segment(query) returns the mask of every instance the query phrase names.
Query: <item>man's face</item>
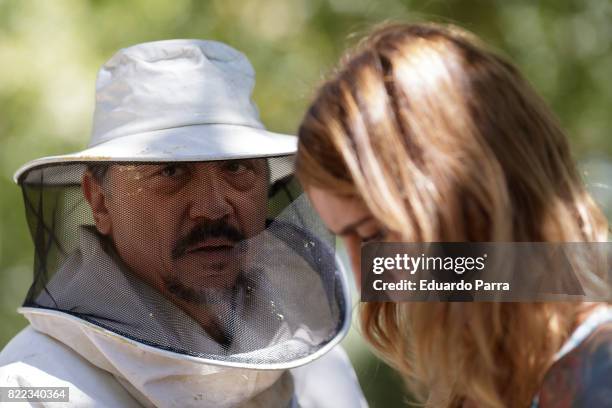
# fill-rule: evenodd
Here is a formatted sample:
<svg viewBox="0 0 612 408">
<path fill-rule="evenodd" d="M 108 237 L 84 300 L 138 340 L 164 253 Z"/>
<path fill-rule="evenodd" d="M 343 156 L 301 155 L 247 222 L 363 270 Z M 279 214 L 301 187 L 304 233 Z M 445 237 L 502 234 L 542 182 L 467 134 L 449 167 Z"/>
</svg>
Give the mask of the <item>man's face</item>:
<svg viewBox="0 0 612 408">
<path fill-rule="evenodd" d="M 232 287 L 240 271 L 241 258 L 245 248 L 240 242 L 264 231 L 267 206 L 267 164 L 265 159 L 251 159 L 200 163 L 171 163 L 136 165 L 112 165 L 101 183 L 86 173 L 83 182 L 84 192 L 92 208 L 98 232 L 111 238 L 122 261 L 138 276 L 159 290 L 187 301 L 195 301 L 210 290 Z"/>
</svg>

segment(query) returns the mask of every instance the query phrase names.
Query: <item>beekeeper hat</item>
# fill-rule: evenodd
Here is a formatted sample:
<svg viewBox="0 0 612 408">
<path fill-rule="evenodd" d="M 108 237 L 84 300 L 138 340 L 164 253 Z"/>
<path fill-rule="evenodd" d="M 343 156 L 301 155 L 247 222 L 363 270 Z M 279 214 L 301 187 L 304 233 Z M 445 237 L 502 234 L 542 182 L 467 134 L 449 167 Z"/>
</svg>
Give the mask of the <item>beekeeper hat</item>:
<svg viewBox="0 0 612 408">
<path fill-rule="evenodd" d="M 140 44 L 120 50 L 99 70 L 96 85 L 96 102 L 91 139 L 87 149 L 75 153 L 41 158 L 28 162 L 16 172 L 14 178 L 17 183 L 31 168 L 55 164 L 99 161 L 130 162 L 199 161 L 279 156 L 295 154 L 297 145 L 295 137 L 267 131 L 259 118 L 257 108 L 251 99 L 255 76 L 253 68 L 244 54 L 222 43 L 204 40 L 167 40 Z"/>
<path fill-rule="evenodd" d="M 36 160 L 23 166 L 14 176 L 22 189 L 27 221 L 34 245 L 33 281 L 20 311 L 39 329 L 73 348 L 91 350 L 90 344 L 83 346 L 81 333 L 89 340 L 101 335 L 140 357 L 139 350 L 192 362 L 243 368 L 279 370 L 304 365 L 332 349 L 347 332 L 350 321 L 350 298 L 346 278 L 335 256 L 335 242 L 291 175 L 296 138 L 266 131 L 250 98 L 254 83 L 253 69 L 245 56 L 225 45 L 213 41 L 175 40 L 141 44 L 120 51 L 101 68 L 97 81 L 95 114 L 90 146 L 82 152 Z M 98 231 L 93 209 L 80 183 L 89 167 L 90 174 L 113 167 L 112 175 L 103 184 L 105 197 L 112 201 L 114 214 L 124 215 L 123 229 L 116 228 L 110 237 Z M 183 252 L 176 263 L 171 261 L 173 251 L 185 239 L 201 243 L 225 240 L 216 248 Z M 115 242 L 127 236 L 129 256 L 152 265 L 128 265 Z M 230 159 L 264 158 L 268 172 L 257 171 L 259 160 L 244 160 L 236 169 Z M 151 213 L 164 219 L 162 231 L 143 227 L 151 223 Z M 164 285 L 168 298 L 144 276 L 171 282 Z M 239 230 L 237 235 L 220 230 L 221 220 Z M 210 205 L 225 209 L 211 214 L 200 211 Z M 268 189 L 256 182 L 267 175 Z M 192 230 L 177 232 L 178 223 Z M 203 371 L 190 366 L 191 373 Z M 180 307 L 187 301 L 192 308 Z M 177 167 L 176 162 L 190 162 Z"/>
</svg>

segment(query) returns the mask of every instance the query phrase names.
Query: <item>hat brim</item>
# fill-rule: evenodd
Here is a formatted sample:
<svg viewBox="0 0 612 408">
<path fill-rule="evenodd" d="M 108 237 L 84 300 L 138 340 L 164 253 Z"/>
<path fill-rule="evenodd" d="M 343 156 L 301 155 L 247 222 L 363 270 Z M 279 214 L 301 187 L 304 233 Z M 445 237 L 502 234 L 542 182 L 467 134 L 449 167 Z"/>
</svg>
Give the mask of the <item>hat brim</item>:
<svg viewBox="0 0 612 408">
<path fill-rule="evenodd" d="M 220 124 L 206 124 L 204 125 L 194 125 L 129 135 L 113 139 L 72 154 L 45 157 L 28 162 L 16 171 L 13 179 L 18 183 L 22 176 L 33 168 L 56 164 L 65 164 L 73 162 L 138 162 L 205 161 L 284 156 L 295 154 L 297 149 L 297 140 L 295 136 L 276 133 L 254 127 Z"/>
</svg>

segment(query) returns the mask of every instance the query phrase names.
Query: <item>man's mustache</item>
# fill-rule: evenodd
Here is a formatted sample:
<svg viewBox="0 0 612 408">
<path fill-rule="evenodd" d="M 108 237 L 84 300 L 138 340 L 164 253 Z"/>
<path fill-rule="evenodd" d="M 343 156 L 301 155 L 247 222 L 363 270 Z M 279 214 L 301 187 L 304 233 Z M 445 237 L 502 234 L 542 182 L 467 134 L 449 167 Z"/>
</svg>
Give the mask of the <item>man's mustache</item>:
<svg viewBox="0 0 612 408">
<path fill-rule="evenodd" d="M 188 248 L 199 243 L 211 238 L 224 238 L 232 242 L 239 242 L 245 239 L 244 233 L 237 228 L 222 220 L 218 220 L 199 224 L 190 231 L 189 234 L 179 240 L 173 249 L 171 254 L 173 259 L 176 259 L 184 255 Z"/>
</svg>

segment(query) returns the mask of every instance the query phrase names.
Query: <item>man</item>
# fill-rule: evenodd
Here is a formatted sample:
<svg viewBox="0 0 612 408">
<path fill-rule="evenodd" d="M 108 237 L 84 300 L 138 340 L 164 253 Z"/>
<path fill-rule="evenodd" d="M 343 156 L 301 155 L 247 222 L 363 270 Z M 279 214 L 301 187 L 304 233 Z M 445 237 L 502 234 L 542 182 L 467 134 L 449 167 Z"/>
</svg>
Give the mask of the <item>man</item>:
<svg viewBox="0 0 612 408">
<path fill-rule="evenodd" d="M 12 340 L 0 355 L 0 386 L 69 387 L 71 406 L 349 407 L 365 405 L 350 364 L 337 344 L 346 332 L 350 316 L 344 275 L 338 271 L 323 227 L 291 182 L 291 158 L 296 146 L 294 137 L 266 132 L 250 99 L 255 75 L 244 55 L 225 45 L 212 41 L 176 40 L 142 44 L 119 51 L 99 72 L 91 147 L 78 153 L 35 160 L 22 167 L 14 176 L 23 189 L 29 225 L 36 248 L 34 280 L 21 311 L 31 324 Z"/>
</svg>

